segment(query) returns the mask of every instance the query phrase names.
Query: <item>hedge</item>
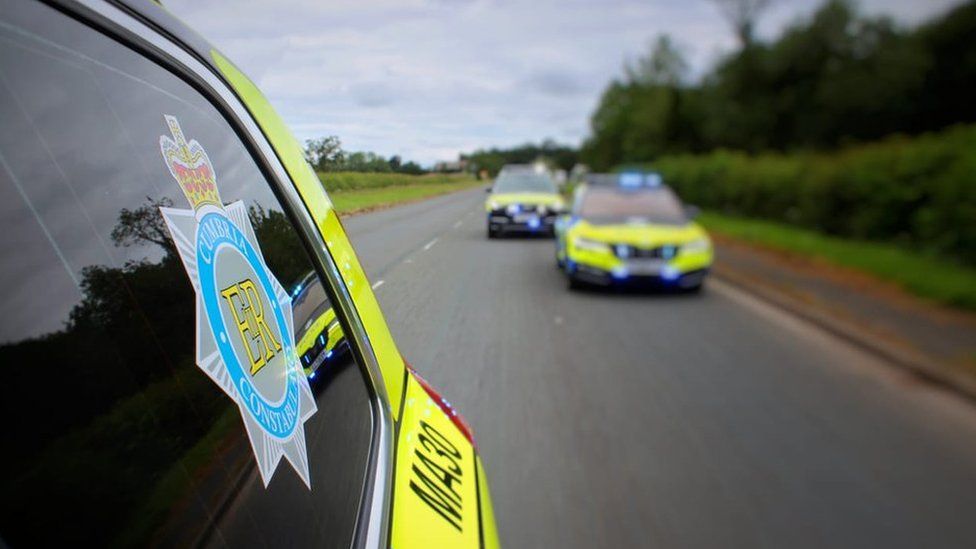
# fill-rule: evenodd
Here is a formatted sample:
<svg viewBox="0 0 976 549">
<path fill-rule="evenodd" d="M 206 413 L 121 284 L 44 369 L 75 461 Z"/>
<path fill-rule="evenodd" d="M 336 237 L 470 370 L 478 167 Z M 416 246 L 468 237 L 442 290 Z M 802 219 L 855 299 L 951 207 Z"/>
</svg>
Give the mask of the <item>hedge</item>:
<svg viewBox="0 0 976 549">
<path fill-rule="evenodd" d="M 882 141 L 848 147 L 833 153 L 760 154 L 755 156 L 724 150 L 702 155 L 685 155 L 662 157 L 652 165 L 686 202 L 725 213 L 781 221 L 833 235 L 893 243 L 953 259 L 963 264 L 976 265 L 976 125 L 954 127 L 941 132 L 913 137 L 893 136 Z"/>
</svg>

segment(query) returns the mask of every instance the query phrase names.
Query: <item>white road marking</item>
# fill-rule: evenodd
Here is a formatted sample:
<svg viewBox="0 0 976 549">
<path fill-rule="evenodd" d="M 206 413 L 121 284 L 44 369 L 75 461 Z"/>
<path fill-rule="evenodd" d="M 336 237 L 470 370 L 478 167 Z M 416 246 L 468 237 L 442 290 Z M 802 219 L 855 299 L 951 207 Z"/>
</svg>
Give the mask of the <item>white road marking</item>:
<svg viewBox="0 0 976 549">
<path fill-rule="evenodd" d="M 431 241 L 424 245 L 423 250 L 426 251 L 433 247 L 438 240 L 438 238 L 435 238 L 431 240 Z"/>
<path fill-rule="evenodd" d="M 380 280 L 376 282 L 371 286 L 372 289 L 376 289 L 382 285 L 384 284 L 384 280 Z"/>
<path fill-rule="evenodd" d="M 455 229 L 460 227 L 463 223 L 460 219 L 459 221 L 455 222 L 455 223 L 453 226 Z"/>
<path fill-rule="evenodd" d="M 413 263 L 413 259 L 409 258 L 408 258 L 404 260 L 405 265 L 406 264 L 410 264 Z"/>
<path fill-rule="evenodd" d="M 555 324 L 558 325 L 562 325 L 564 320 L 562 316 L 555 316 L 554 319 Z"/>
</svg>

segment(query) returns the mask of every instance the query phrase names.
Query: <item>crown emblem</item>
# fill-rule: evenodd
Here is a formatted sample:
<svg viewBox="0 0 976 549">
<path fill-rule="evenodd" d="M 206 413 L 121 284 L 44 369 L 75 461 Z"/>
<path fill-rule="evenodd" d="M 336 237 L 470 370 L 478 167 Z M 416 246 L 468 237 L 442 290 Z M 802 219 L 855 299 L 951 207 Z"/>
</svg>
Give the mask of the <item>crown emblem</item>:
<svg viewBox="0 0 976 549">
<path fill-rule="evenodd" d="M 195 140 L 187 141 L 176 117 L 164 115 L 167 124 L 172 135 L 172 139 L 167 136 L 160 136 L 160 147 L 169 171 L 176 180 L 193 209 L 197 212 L 208 205 L 223 209 L 222 203 L 217 188 L 213 166 L 202 146 Z"/>
</svg>

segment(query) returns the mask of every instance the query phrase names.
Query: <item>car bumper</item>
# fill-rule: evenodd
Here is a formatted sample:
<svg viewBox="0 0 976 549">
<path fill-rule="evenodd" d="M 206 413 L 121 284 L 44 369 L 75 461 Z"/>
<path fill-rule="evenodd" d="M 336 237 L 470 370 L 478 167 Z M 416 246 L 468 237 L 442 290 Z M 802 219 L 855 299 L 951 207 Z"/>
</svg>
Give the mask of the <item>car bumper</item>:
<svg viewBox="0 0 976 549">
<path fill-rule="evenodd" d="M 322 343 L 317 343 L 314 339 L 311 343 L 306 341 L 300 356 L 300 362 L 307 377 L 312 378 L 323 365 L 334 361 L 349 351 L 349 346 L 337 319 L 333 318 L 328 324 L 326 328 L 320 331 L 316 339 Z M 313 359 L 308 358 L 315 352 Z"/>
<path fill-rule="evenodd" d="M 557 215 L 542 215 L 517 219 L 511 217 L 506 215 L 492 214 L 487 215 L 487 222 L 490 229 L 501 232 L 543 233 L 547 232 L 551 233 L 557 218 Z"/>
<path fill-rule="evenodd" d="M 713 257 L 711 250 L 680 255 L 673 259 L 654 266 L 650 269 L 639 260 L 629 262 L 610 255 L 587 252 L 571 251 L 563 264 L 566 273 L 575 280 L 601 286 L 651 286 L 679 288 L 692 288 L 700 285 L 710 270 Z"/>
<path fill-rule="evenodd" d="M 699 287 L 709 273 L 709 268 L 699 269 L 682 273 L 674 271 L 668 271 L 657 275 L 643 274 L 635 275 L 619 271 L 613 272 L 578 264 L 569 264 L 567 271 L 568 276 L 575 280 L 599 286 L 610 287 L 640 287 L 685 289 Z"/>
<path fill-rule="evenodd" d="M 322 367 L 328 364 L 334 363 L 346 355 L 350 350 L 348 342 L 344 337 L 334 345 L 331 349 L 325 350 L 319 353 L 311 365 L 303 368 L 306 376 L 311 380 L 315 378 Z"/>
</svg>

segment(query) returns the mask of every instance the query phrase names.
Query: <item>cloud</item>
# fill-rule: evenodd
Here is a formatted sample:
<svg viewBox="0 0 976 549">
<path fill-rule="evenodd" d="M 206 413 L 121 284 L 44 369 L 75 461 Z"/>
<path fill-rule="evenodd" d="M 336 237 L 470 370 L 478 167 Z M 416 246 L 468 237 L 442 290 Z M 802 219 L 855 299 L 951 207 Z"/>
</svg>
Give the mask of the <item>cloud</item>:
<svg viewBox="0 0 976 549">
<path fill-rule="evenodd" d="M 544 95 L 557 97 L 572 96 L 584 91 L 585 89 L 574 74 L 563 71 L 543 69 L 539 72 L 529 75 L 524 82 L 530 88 Z"/>
<path fill-rule="evenodd" d="M 358 105 L 368 108 L 372 108 L 388 106 L 393 104 L 397 97 L 397 92 L 382 81 L 360 82 L 352 86 L 351 93 Z"/>
<path fill-rule="evenodd" d="M 723 53 L 734 47 L 734 38 L 712 3 L 706 0 L 358 0 L 223 1 L 168 0 L 166 7 L 201 33 L 237 63 L 258 84 L 300 139 L 337 134 L 347 148 L 396 155 L 430 164 L 473 148 L 519 144 L 550 136 L 577 145 L 588 132 L 588 118 L 608 80 L 620 74 L 624 60 L 645 53 L 657 33 L 670 32 L 687 57 L 694 76 L 700 75 Z M 862 0 L 865 11 L 893 10 L 904 21 L 913 21 L 946 8 L 954 0 Z M 779 0 L 759 27 L 760 34 L 769 37 L 818 5 L 816 0 Z"/>
</svg>

